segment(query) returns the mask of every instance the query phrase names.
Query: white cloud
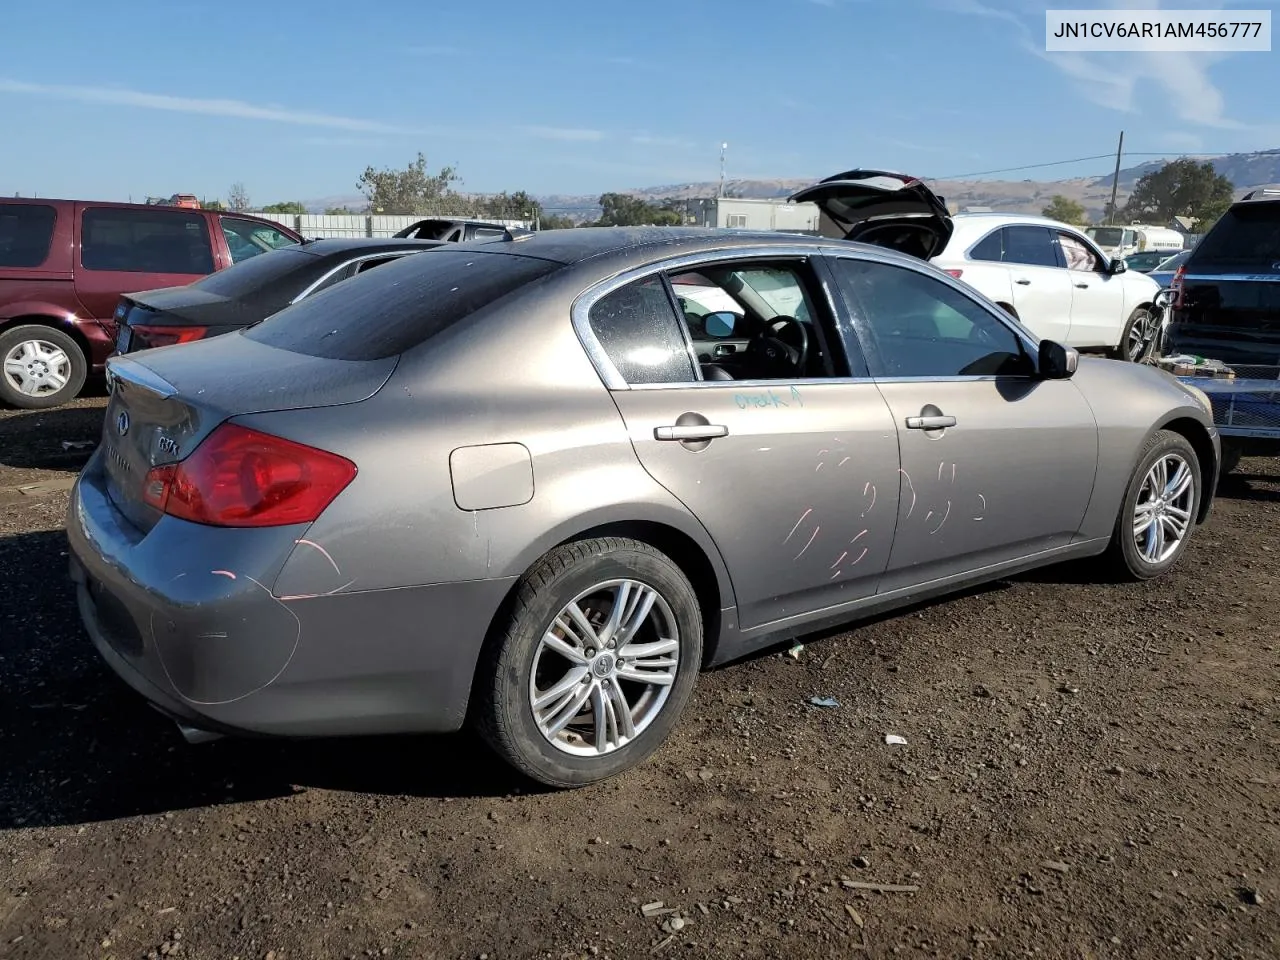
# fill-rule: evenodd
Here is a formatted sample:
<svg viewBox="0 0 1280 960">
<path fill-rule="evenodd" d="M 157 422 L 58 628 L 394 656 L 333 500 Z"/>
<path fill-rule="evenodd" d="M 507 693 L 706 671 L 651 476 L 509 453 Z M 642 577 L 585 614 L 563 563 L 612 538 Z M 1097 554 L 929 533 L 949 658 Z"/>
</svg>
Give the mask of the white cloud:
<svg viewBox="0 0 1280 960">
<path fill-rule="evenodd" d="M 605 139 L 604 132 L 592 129 L 568 128 L 535 125 L 521 127 L 522 131 L 531 136 L 541 139 L 567 141 L 597 142 Z"/>
<path fill-rule="evenodd" d="M 0 93 L 35 96 L 89 103 L 166 111 L 197 115 L 209 115 L 374 133 L 403 134 L 416 132 L 403 127 L 370 120 L 306 111 L 294 110 L 278 106 L 262 106 L 236 100 L 198 98 L 149 93 L 121 88 L 42 84 L 0 78 Z"/>
</svg>

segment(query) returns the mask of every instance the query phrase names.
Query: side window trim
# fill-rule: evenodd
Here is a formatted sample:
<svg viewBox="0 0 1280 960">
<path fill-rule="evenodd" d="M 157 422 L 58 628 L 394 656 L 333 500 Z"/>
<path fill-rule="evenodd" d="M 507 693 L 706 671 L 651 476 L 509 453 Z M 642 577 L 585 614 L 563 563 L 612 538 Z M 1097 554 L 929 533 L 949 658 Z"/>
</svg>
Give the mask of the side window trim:
<svg viewBox="0 0 1280 960">
<path fill-rule="evenodd" d="M 944 273 L 938 272 L 922 264 L 923 269 L 913 264 L 904 264 L 884 258 L 841 252 L 828 255 L 833 270 L 834 261 L 846 260 L 862 263 L 878 263 L 911 271 L 941 283 L 961 295 L 973 306 L 981 310 L 1012 335 L 1026 355 L 1034 361 L 1039 347 L 1026 330 L 1022 330 L 1006 313 L 999 308 L 976 299 L 962 283 Z M 916 383 L 926 380 L 933 382 L 1026 381 L 1028 374 L 987 374 L 932 376 L 876 376 L 871 370 L 871 359 L 876 360 L 875 366 L 883 368 L 885 364 L 877 341 L 858 305 L 850 302 L 843 290 L 837 289 L 838 295 L 846 304 L 854 330 L 866 353 L 869 379 L 881 383 Z"/>
<path fill-rule="evenodd" d="M 409 251 L 399 252 L 383 252 L 362 255 L 342 262 L 328 270 L 319 278 L 310 284 L 290 301 L 290 305 L 296 304 L 311 295 L 333 278 L 337 273 L 345 271 L 358 270 L 360 264 L 373 259 L 393 259 L 406 255 Z M 353 273 L 343 279 L 347 279 L 357 274 Z"/>
</svg>

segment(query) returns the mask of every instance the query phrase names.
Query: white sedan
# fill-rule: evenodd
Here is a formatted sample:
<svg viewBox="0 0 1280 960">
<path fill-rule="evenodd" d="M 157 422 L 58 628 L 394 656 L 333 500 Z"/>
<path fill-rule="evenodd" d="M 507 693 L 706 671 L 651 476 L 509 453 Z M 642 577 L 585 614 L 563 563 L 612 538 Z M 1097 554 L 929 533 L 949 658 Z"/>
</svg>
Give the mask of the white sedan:
<svg viewBox="0 0 1280 960">
<path fill-rule="evenodd" d="M 1083 350 L 1106 350 L 1123 359 L 1138 361 L 1155 331 L 1159 317 L 1154 302 L 1161 286 L 1143 273 L 1129 270 L 1123 260 L 1107 258 L 1083 233 L 1066 224 L 1040 217 L 998 213 L 954 214 L 953 232 L 944 249 L 931 259 L 935 265 L 973 287 L 1017 317 L 1033 334 Z"/>
</svg>

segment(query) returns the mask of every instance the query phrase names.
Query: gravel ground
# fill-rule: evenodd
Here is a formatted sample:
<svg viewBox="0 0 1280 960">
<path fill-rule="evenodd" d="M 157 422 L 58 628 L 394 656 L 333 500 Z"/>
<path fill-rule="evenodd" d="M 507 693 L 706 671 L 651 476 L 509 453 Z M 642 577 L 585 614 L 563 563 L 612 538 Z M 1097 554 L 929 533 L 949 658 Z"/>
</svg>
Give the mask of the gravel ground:
<svg viewBox="0 0 1280 960">
<path fill-rule="evenodd" d="M 137 958 L 547 957 L 1280 957 L 1280 612 L 1274 558 L 1280 526 L 1280 464 L 1246 460 L 1175 573 L 1151 585 L 1093 586 L 1087 565 L 1051 569 L 808 642 L 795 658 L 778 651 L 704 675 L 679 730 L 648 764 L 617 781 L 565 794 L 532 791 L 468 736 L 293 743 L 225 741 L 191 747 L 99 664 L 78 624 L 65 572 L 64 483 L 86 456 L 59 443 L 96 438 L 102 398 L 43 414 L 0 411 L 0 879 L 0 957 Z M 837 708 L 811 707 L 811 696 L 835 697 Z"/>
</svg>

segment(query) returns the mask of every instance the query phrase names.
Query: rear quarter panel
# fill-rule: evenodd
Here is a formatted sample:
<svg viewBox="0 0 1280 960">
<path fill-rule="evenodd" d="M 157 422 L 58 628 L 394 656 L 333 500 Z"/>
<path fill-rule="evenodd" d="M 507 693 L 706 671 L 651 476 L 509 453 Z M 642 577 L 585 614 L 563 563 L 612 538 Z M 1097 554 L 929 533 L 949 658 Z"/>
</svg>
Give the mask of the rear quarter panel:
<svg viewBox="0 0 1280 960">
<path fill-rule="evenodd" d="M 1147 438 L 1164 425 L 1180 419 L 1194 420 L 1207 430 L 1212 426 L 1211 417 L 1190 393 L 1175 380 L 1153 367 L 1114 360 L 1082 358 L 1073 381 L 1091 407 L 1099 427 L 1099 461 L 1094 493 L 1081 528 L 1082 539 L 1104 538 L 1111 535 L 1128 485 Z M 1206 466 L 1216 476 L 1217 463 L 1213 463 Z M 1212 493 L 1202 489 L 1202 497 Z"/>
</svg>

